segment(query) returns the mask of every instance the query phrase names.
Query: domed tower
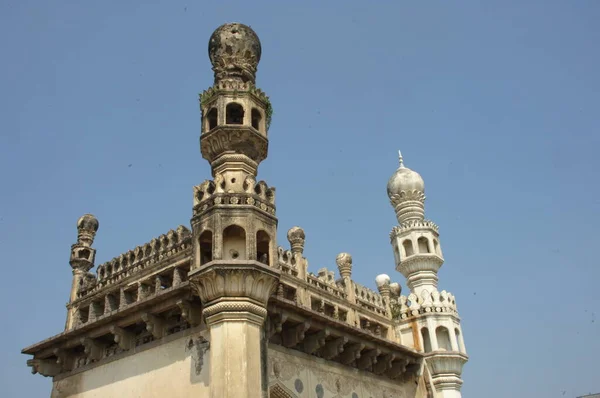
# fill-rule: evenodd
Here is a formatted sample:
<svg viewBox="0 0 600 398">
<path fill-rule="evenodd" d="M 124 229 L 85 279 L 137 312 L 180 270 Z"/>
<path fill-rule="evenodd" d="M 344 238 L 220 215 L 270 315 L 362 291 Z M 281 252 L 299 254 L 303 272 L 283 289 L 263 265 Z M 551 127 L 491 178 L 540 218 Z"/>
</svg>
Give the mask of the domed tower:
<svg viewBox="0 0 600 398">
<path fill-rule="evenodd" d="M 213 180 L 208 180 L 194 188 L 193 216 L 191 220 L 193 240 L 193 258 L 189 279 L 202 302 L 204 318 L 210 331 L 210 352 L 211 396 L 260 397 L 265 387 L 261 363 L 266 363 L 266 342 L 263 331 L 267 302 L 279 279 L 279 270 L 274 266 L 277 259 L 275 201 L 275 189 L 268 186 L 264 181 L 256 182 L 258 166 L 267 156 L 268 143 L 267 132 L 269 127 L 271 108 L 268 97 L 254 85 L 262 48 L 258 36 L 250 27 L 237 23 L 228 23 L 217 28 L 210 38 L 208 50 L 214 73 L 214 85 L 200 95 L 202 117 L 200 143 L 202 156 L 211 164 Z"/>
<path fill-rule="evenodd" d="M 422 177 L 416 172 L 406 167 L 399 152 L 399 166 L 388 182 L 387 192 L 397 217 L 399 225 L 393 228 L 390 236 L 395 258 L 396 270 L 405 276 L 410 292 L 409 296 L 398 296 L 398 315 L 397 334 L 405 344 L 413 345 L 426 354 L 426 373 L 431 379 L 435 392 L 431 391 L 434 397 L 460 397 L 462 367 L 468 361 L 454 295 L 444 291 L 438 292 L 438 272 L 444 261 L 442 253 L 437 225 L 424 218 L 425 187 Z"/>
</svg>

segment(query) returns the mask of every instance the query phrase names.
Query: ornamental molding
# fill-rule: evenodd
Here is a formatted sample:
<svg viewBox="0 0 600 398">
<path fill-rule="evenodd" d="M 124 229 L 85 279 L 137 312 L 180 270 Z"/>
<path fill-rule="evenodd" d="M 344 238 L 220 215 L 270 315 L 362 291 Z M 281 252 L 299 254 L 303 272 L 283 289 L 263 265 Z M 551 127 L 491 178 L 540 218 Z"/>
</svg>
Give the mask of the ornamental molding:
<svg viewBox="0 0 600 398">
<path fill-rule="evenodd" d="M 414 254 L 405 259 L 401 260 L 400 264 L 397 265 L 396 269 L 406 277 L 408 278 L 414 273 L 427 271 L 437 273 L 445 260 L 436 254 L 430 253 L 420 253 L 418 254 Z"/>
<path fill-rule="evenodd" d="M 250 299 L 265 306 L 271 294 L 275 292 L 280 276 L 279 270 L 256 261 L 215 260 L 192 271 L 189 276 L 191 284 L 205 305 L 205 312 L 213 301 L 226 297 L 232 297 Z"/>
<path fill-rule="evenodd" d="M 391 204 L 395 207 L 405 202 L 412 201 L 416 201 L 421 203 L 425 202 L 426 197 L 424 193 L 418 190 L 410 190 L 408 191 L 401 191 L 400 193 L 391 195 L 390 200 Z"/>
<path fill-rule="evenodd" d="M 439 226 L 433 222 L 429 220 L 412 220 L 401 223 L 403 224 L 393 227 L 390 233 L 390 241 L 402 234 L 416 230 L 425 229 L 434 231 L 437 236 L 439 233 Z"/>
</svg>

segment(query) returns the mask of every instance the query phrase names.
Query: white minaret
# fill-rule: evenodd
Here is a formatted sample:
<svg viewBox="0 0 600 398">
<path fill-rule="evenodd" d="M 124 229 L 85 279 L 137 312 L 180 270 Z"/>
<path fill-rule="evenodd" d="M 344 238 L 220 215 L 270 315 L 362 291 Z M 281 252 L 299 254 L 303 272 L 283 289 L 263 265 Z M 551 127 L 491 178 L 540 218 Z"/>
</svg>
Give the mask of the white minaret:
<svg viewBox="0 0 600 398">
<path fill-rule="evenodd" d="M 397 312 L 399 319 L 397 334 L 405 344 L 413 345 L 418 344 L 415 348 L 425 353 L 425 373 L 435 391 L 431 391 L 434 397 L 451 398 L 461 397 L 462 380 L 461 376 L 463 365 L 468 361 L 454 296 L 444 290 L 438 291 L 438 271 L 444 262 L 439 237 L 438 226 L 432 222 L 424 219 L 424 204 L 425 198 L 424 181 L 418 173 L 404 166 L 402 155 L 399 151 L 399 166 L 388 182 L 387 190 L 391 203 L 395 210 L 399 225 L 393 228 L 390 236 L 395 258 L 396 270 L 405 276 L 411 293 L 407 296 L 399 296 L 397 303 Z"/>
</svg>

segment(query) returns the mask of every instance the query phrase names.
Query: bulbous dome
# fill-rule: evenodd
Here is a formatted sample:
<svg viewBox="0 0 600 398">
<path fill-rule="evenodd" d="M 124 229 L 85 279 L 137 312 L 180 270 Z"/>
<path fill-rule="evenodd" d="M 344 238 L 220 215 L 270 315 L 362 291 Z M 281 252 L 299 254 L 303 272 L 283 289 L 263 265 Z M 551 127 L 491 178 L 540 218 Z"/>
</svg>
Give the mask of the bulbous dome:
<svg viewBox="0 0 600 398">
<path fill-rule="evenodd" d="M 226 79 L 231 79 L 254 82 L 257 68 L 261 55 L 261 43 L 256 33 L 248 26 L 238 23 L 227 23 L 217 28 L 210 37 L 208 49 L 210 58 L 215 76 L 215 81 Z"/>
<path fill-rule="evenodd" d="M 81 230 L 86 231 L 91 233 L 95 233 L 98 229 L 99 227 L 99 223 L 95 216 L 91 214 L 86 214 L 79 218 L 77 222 L 77 226 L 78 230 Z"/>
<path fill-rule="evenodd" d="M 381 289 L 382 287 L 389 286 L 390 284 L 390 277 L 386 274 L 380 274 L 375 278 L 375 282 L 378 289 Z"/>
<path fill-rule="evenodd" d="M 399 157 L 400 163 L 399 167 L 389 180 L 387 186 L 387 193 L 391 200 L 394 195 L 399 195 L 403 192 L 411 192 L 415 190 L 424 193 L 424 182 L 421 176 L 416 172 L 404 166 L 401 153 Z"/>
</svg>

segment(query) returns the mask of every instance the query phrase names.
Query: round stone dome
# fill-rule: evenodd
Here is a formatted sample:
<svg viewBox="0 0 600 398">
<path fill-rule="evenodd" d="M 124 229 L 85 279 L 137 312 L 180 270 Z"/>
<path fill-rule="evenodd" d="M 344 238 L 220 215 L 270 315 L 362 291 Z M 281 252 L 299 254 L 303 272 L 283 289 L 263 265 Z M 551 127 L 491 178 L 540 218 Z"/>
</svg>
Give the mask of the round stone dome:
<svg viewBox="0 0 600 398">
<path fill-rule="evenodd" d="M 227 23 L 217 28 L 210 37 L 208 49 L 209 55 L 215 74 L 215 81 L 226 79 L 231 79 L 254 82 L 257 68 L 261 55 L 261 43 L 256 33 L 248 26 L 238 23 Z"/>
<path fill-rule="evenodd" d="M 387 186 L 387 193 L 390 198 L 395 195 L 400 195 L 401 191 L 410 192 L 415 190 L 424 193 L 424 181 L 418 173 L 404 166 L 402 157 L 400 154 L 400 165 L 399 167 L 389 180 Z"/>
<path fill-rule="evenodd" d="M 86 214 L 79 218 L 77 222 L 77 227 L 78 229 L 95 233 L 98 229 L 99 227 L 99 223 L 95 216 L 91 214 Z"/>
</svg>

